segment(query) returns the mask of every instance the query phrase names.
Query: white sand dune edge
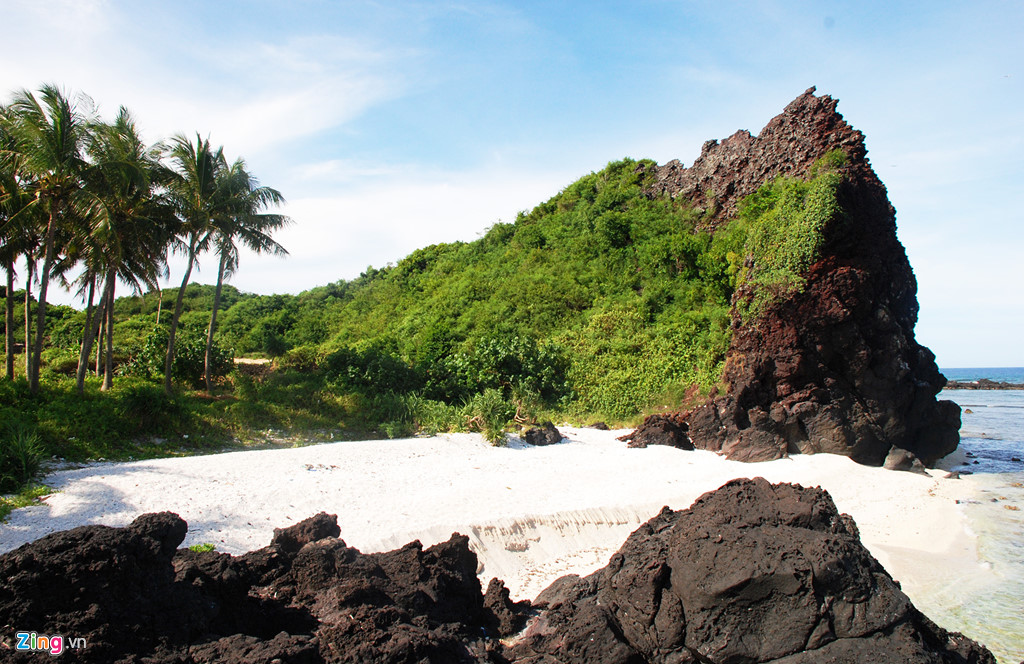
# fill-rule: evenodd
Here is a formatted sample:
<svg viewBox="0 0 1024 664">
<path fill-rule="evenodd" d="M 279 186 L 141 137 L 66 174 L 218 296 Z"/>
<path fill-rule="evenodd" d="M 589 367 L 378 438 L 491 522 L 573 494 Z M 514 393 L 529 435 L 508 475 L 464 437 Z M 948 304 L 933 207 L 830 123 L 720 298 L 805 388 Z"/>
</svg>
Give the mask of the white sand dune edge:
<svg viewBox="0 0 1024 664">
<path fill-rule="evenodd" d="M 274 527 L 285 527 L 320 511 L 337 514 L 343 540 L 365 552 L 387 550 L 419 538 L 426 546 L 446 539 L 455 531 L 467 534 L 481 561 L 481 579 L 503 578 L 515 598 L 530 598 L 564 573 L 586 574 L 604 565 L 628 534 L 664 506 L 685 509 L 699 496 L 737 477 L 758 477 L 828 489 L 840 510 L 854 516 L 865 544 L 924 612 L 943 614 L 963 595 L 991 582 L 957 501 L 971 500 L 976 493 L 971 478 L 949 480 L 937 469 L 927 476 L 863 467 L 844 457 L 829 455 L 801 456 L 758 464 L 733 463 L 707 451 L 687 452 L 669 448 L 628 449 L 610 432 L 565 427 L 566 443 L 536 449 L 513 437 L 507 448 L 493 448 L 475 434 L 452 434 L 420 439 L 344 442 L 289 449 L 236 452 L 205 456 L 120 463 L 100 463 L 52 474 L 46 481 L 60 490 L 41 505 L 15 511 L 0 527 L 0 553 L 52 532 L 86 524 L 125 525 L 142 513 L 166 510 L 178 513 L 190 524 L 186 545 L 212 541 L 220 551 L 237 554 L 268 544 Z"/>
</svg>

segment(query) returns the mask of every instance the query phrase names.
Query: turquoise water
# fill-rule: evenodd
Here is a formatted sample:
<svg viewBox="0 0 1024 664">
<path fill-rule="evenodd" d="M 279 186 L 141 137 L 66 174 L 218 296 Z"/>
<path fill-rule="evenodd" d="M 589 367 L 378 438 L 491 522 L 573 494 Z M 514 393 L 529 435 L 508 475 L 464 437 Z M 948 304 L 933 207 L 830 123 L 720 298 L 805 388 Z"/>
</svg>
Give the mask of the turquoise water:
<svg viewBox="0 0 1024 664">
<path fill-rule="evenodd" d="M 1013 664 L 1024 661 L 1024 460 L 1024 390 L 944 390 L 938 398 L 953 400 L 962 407 L 961 448 L 968 456 L 966 463 L 953 468 L 976 473 L 970 478 L 980 490 L 977 502 L 966 505 L 964 511 L 970 526 L 977 536 L 979 557 L 989 564 L 998 582 L 971 597 L 949 614 L 959 623 L 958 629 L 988 646 L 1002 663 Z M 1024 369 L 1006 369 L 997 374 L 986 368 L 986 374 L 974 374 L 961 380 L 975 380 L 983 377 L 1010 382 L 1024 383 Z M 944 370 L 948 378 L 953 372 Z"/>
</svg>

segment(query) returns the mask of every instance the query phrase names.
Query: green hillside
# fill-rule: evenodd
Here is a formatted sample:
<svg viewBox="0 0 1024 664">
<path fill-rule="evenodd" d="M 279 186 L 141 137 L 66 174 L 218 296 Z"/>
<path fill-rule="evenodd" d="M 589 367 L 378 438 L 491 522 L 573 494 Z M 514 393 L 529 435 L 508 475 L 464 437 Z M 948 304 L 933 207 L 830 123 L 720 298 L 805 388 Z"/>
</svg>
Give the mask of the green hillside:
<svg viewBox="0 0 1024 664">
<path fill-rule="evenodd" d="M 495 224 L 476 242 L 434 245 L 414 252 L 394 265 L 366 272 L 358 279 L 315 289 L 294 297 L 243 298 L 223 315 L 220 342 L 240 353 L 262 352 L 291 359 L 320 358 L 327 371 L 350 371 L 361 362 L 392 360 L 409 368 L 409 375 L 394 375 L 377 390 L 420 391 L 428 398 L 456 402 L 487 386 L 540 391 L 545 403 L 578 414 L 591 414 L 618 420 L 633 417 L 663 394 L 697 384 L 707 389 L 716 381 L 728 339 L 728 309 L 732 286 L 727 252 L 740 250 L 723 234 L 718 240 L 694 230 L 698 218 L 692 211 L 668 199 L 651 199 L 643 194 L 645 163 L 625 160 L 582 178 L 511 224 Z M 538 361 L 547 373 L 525 386 L 525 371 L 512 365 Z"/>
<path fill-rule="evenodd" d="M 730 304 L 736 285 L 753 285 L 754 299 L 745 301 L 741 315 L 755 315 L 767 300 L 801 286 L 800 274 L 816 257 L 822 227 L 838 213 L 835 196 L 842 159 L 834 157 L 810 182 L 782 178 L 766 185 L 742 205 L 737 218 L 709 233 L 700 214 L 679 201 L 646 195 L 653 162 L 622 160 L 580 179 L 510 224 L 496 223 L 476 242 L 433 245 L 416 251 L 394 264 L 296 295 L 253 296 L 225 286 L 214 348 L 220 381 L 214 395 L 188 391 L 167 398 L 157 386 L 162 375 L 168 320 L 177 289 L 116 300 L 113 342 L 115 389 L 102 395 L 91 382 L 84 399 L 72 394 L 67 374 L 74 370 L 85 314 L 60 307 L 48 325 L 46 393 L 31 399 L 18 383 L 0 386 L 0 414 L 34 424 L 49 448 L 72 456 L 125 455 L 125 439 L 193 432 L 209 438 L 243 435 L 269 427 L 347 435 L 406 435 L 417 430 L 480 430 L 497 442 L 509 425 L 547 419 L 628 424 L 662 405 L 678 406 L 688 390 L 710 391 L 718 382 L 730 336 Z M 213 301 L 213 286 L 190 285 L 186 290 L 174 371 L 178 379 L 201 390 L 203 349 Z M 272 358 L 270 367 L 232 369 L 231 356 Z"/>
</svg>

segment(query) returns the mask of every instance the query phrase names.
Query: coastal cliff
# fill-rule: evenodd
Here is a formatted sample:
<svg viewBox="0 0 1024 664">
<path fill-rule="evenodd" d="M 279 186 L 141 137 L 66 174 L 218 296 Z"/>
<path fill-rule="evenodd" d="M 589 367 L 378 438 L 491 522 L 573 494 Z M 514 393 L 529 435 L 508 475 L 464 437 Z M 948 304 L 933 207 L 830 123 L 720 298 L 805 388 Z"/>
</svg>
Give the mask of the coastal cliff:
<svg viewBox="0 0 1024 664">
<path fill-rule="evenodd" d="M 849 125 L 836 110 L 837 100 L 815 95 L 812 87 L 791 103 L 756 136 L 743 130 L 720 142 L 708 140 L 695 164 L 685 169 L 676 161 L 656 168 L 652 195 L 667 194 L 704 210 L 705 227 L 716 233 L 737 216 L 745 200 L 778 177 L 809 180 L 824 159 L 840 154 L 836 192 L 837 211 L 820 227 L 820 249 L 800 275 L 802 288 L 787 290 L 750 315 L 748 305 L 759 296 L 754 278 L 733 293 L 732 335 L 723 372 L 721 391 L 692 409 L 669 416 L 682 426 L 693 445 L 745 461 L 771 460 L 791 454 L 824 452 L 847 455 L 864 464 L 910 469 L 922 463 L 929 466 L 958 447 L 960 410 L 954 403 L 935 399 L 945 383 L 931 352 L 914 340 L 918 310 L 915 276 L 896 234 L 895 213 L 883 185 L 869 163 L 863 134 Z M 747 256 L 743 268 L 748 276 L 763 268 L 754 256 Z M 639 429 L 637 435 L 664 420 L 663 414 Z"/>
</svg>

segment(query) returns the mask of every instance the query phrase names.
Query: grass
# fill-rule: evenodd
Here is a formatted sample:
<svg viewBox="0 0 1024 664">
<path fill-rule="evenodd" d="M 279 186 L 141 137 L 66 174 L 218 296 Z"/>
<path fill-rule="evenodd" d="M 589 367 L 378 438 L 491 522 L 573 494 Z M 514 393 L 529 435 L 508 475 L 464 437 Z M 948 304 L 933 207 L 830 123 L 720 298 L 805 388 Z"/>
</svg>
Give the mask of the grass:
<svg viewBox="0 0 1024 664">
<path fill-rule="evenodd" d="M 55 492 L 53 488 L 40 484 L 34 484 L 25 487 L 15 494 L 4 496 L 0 496 L 0 522 L 5 521 L 11 512 L 15 509 L 28 506 L 39 503 L 41 497 L 49 495 Z"/>
</svg>

